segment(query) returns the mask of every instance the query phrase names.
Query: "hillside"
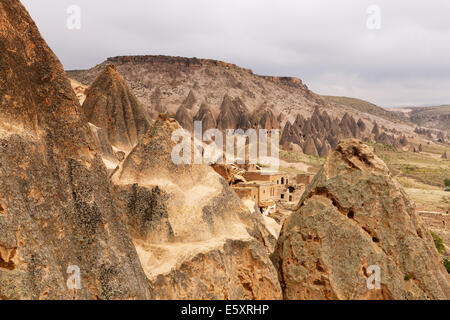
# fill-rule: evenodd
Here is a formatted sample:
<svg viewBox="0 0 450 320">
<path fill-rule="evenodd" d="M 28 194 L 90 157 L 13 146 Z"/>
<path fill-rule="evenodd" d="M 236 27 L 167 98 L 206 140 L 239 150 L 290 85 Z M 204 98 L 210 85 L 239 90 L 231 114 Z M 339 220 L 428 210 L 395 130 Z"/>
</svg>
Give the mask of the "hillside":
<svg viewBox="0 0 450 320">
<path fill-rule="evenodd" d="M 440 105 L 442 106 L 420 107 L 407 107 L 391 108 L 395 113 L 400 115 L 404 117 L 410 121 L 420 126 L 435 129 L 450 131 L 450 105 Z"/>
<path fill-rule="evenodd" d="M 371 114 L 389 121 L 396 122 L 406 122 L 406 118 L 397 113 L 389 111 L 383 108 L 371 103 L 360 99 L 355 98 L 332 96 L 321 96 L 325 101 L 331 104 L 338 106 L 346 106 L 365 113 Z"/>
<path fill-rule="evenodd" d="M 413 129 L 406 121 L 398 125 L 402 118 L 374 105 L 367 103 L 361 104 L 355 99 L 345 98 L 345 102 L 328 97 L 323 97 L 314 93 L 299 78 L 287 77 L 263 76 L 255 74 L 250 70 L 228 63 L 214 60 L 163 56 L 122 56 L 110 58 L 91 69 L 67 71 L 69 77 L 89 86 L 108 65 L 114 65 L 127 82 L 138 99 L 153 114 L 163 111 L 174 117 L 179 112 L 178 122 L 183 123 L 183 119 L 199 118 L 210 111 L 213 118 L 218 120 L 217 127 L 232 123 L 254 121 L 261 122 L 260 111 L 270 112 L 264 119 L 270 118 L 272 113 L 277 120 L 277 127 L 284 128 L 287 121 L 294 122 L 298 115 L 309 118 L 317 106 L 332 117 L 341 119 L 347 112 L 357 120 L 364 119 L 370 130 L 374 121 L 389 129 L 395 129 L 406 134 L 411 134 Z M 245 118 L 233 119 L 226 117 L 219 117 L 225 102 L 230 110 L 230 102 L 225 100 L 226 96 L 230 98 L 234 108 L 246 114 Z M 201 113 L 199 107 L 204 106 Z"/>
</svg>

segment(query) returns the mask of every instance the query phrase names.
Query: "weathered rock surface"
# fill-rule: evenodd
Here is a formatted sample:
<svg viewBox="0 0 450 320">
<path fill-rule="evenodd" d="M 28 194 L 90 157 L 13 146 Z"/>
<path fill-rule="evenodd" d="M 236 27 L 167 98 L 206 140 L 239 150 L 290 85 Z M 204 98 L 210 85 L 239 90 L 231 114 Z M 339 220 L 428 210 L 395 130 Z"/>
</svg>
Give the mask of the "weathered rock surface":
<svg viewBox="0 0 450 320">
<path fill-rule="evenodd" d="M 254 111 L 250 119 L 252 127 L 256 129 L 267 129 L 265 130 L 279 129 L 280 127 L 278 120 L 273 111 L 273 107 L 269 107 L 267 104 L 263 104 L 262 106 Z"/>
<path fill-rule="evenodd" d="M 217 118 L 217 125 L 218 129 L 224 130 L 233 129 L 247 129 L 252 127 L 249 117 L 249 112 L 247 108 L 243 102 L 238 98 L 232 99 L 227 93 L 223 99 L 220 109 L 220 112 Z"/>
<path fill-rule="evenodd" d="M 97 127 L 89 122 L 89 127 L 94 139 L 97 149 L 100 154 L 105 165 L 107 169 L 111 170 L 115 169 L 120 161 L 119 157 L 113 149 L 108 139 L 106 132 L 101 128 Z"/>
<path fill-rule="evenodd" d="M 1 0 L 0 5 L 0 221 L 0 299 L 145 299 L 151 297 L 148 282 L 140 265 L 135 249 L 122 220 L 122 213 L 117 208 L 107 174 L 80 106 L 60 63 L 40 35 L 38 29 L 20 2 L 16 0 Z M 69 276 L 66 269 L 74 264 L 80 268 L 81 290 L 68 289 L 66 282 Z"/>
<path fill-rule="evenodd" d="M 329 156 L 326 162 L 304 194 L 296 211 L 284 224 L 273 259 L 278 270 L 284 296 L 288 299 L 450 299 L 450 285 L 449 278 L 435 247 L 431 236 L 402 187 L 393 179 L 385 164 L 375 156 L 371 148 L 356 140 L 345 140 L 339 144 L 335 152 Z M 367 284 L 371 265 L 377 265 L 381 271 L 381 289 L 369 290 Z"/>
<path fill-rule="evenodd" d="M 150 116 L 147 111 L 140 103 L 134 95 L 128 85 L 113 65 L 109 65 L 104 70 L 89 88 L 86 93 L 86 99 L 82 106 L 85 114 L 89 122 L 100 128 L 104 129 L 111 144 L 120 149 L 129 152 L 148 129 L 151 122 Z"/>
<path fill-rule="evenodd" d="M 313 138 L 311 136 L 306 139 L 303 149 L 306 154 L 317 156 L 319 155 Z"/>
<path fill-rule="evenodd" d="M 183 128 L 191 132 L 193 132 L 194 128 L 194 122 L 191 110 L 189 110 L 183 103 L 179 108 L 176 113 L 175 118 L 180 124 Z"/>
<path fill-rule="evenodd" d="M 119 170 L 113 175 L 112 180 L 120 191 L 128 212 L 128 223 L 132 228 L 133 240 L 144 269 L 151 283 L 157 298 L 174 299 L 202 298 L 209 299 L 274 299 L 282 297 L 275 269 L 268 257 L 276 241 L 263 225 L 260 215 L 249 212 L 225 180 L 210 167 L 205 165 L 175 165 L 170 157 L 175 144 L 171 139 L 173 131 L 181 128 L 175 120 L 160 118 L 151 128 L 120 166 Z M 163 195 L 156 195 L 157 201 L 151 201 L 156 187 Z M 128 205 L 135 202 L 139 205 Z"/>
<path fill-rule="evenodd" d="M 206 102 L 203 102 L 200 107 L 198 112 L 196 115 L 193 120 L 196 121 L 201 121 L 202 123 L 202 127 L 203 131 L 216 128 L 216 121 L 209 106 L 208 106 Z"/>
</svg>

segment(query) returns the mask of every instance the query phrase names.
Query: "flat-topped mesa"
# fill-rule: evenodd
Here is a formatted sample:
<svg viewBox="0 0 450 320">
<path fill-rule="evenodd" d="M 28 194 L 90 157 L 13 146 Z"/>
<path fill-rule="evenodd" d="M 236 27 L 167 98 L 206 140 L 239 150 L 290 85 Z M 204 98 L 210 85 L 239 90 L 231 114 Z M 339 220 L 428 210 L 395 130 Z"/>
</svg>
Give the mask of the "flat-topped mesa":
<svg viewBox="0 0 450 320">
<path fill-rule="evenodd" d="M 181 57 L 177 56 L 175 57 L 171 56 L 157 55 L 137 55 L 135 56 L 123 56 L 109 57 L 107 60 L 108 63 L 120 64 L 129 63 L 138 63 L 161 64 L 168 64 L 180 66 L 188 68 L 194 68 L 194 69 L 209 65 L 218 66 L 242 70 L 253 75 L 253 71 L 250 69 L 242 68 L 234 64 L 224 62 L 216 60 L 210 59 L 204 59 Z"/>
<path fill-rule="evenodd" d="M 135 55 L 133 56 L 119 56 L 107 58 L 107 63 L 118 64 L 134 63 L 138 64 L 142 63 L 146 63 L 154 65 L 163 64 L 167 64 L 194 69 L 199 69 L 204 66 L 216 66 L 231 69 L 240 70 L 253 75 L 253 71 L 250 69 L 241 67 L 234 64 L 212 59 L 201 59 L 194 57 L 192 58 L 176 56 L 154 55 Z M 294 77 L 267 76 L 263 75 L 255 75 L 269 81 L 290 86 L 302 88 L 306 90 L 309 90 L 302 80 Z"/>
<path fill-rule="evenodd" d="M 302 80 L 295 77 L 288 77 L 270 76 L 266 76 L 262 75 L 258 77 L 260 77 L 266 80 L 273 82 L 287 85 L 295 87 L 300 87 L 304 89 L 308 89 L 308 87 L 304 84 Z"/>
</svg>

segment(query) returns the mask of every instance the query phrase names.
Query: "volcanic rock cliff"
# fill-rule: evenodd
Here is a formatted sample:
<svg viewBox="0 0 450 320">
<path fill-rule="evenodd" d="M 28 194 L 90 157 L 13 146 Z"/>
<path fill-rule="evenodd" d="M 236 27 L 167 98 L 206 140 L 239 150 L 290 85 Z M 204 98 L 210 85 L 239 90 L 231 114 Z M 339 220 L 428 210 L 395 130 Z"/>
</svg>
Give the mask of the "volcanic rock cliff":
<svg viewBox="0 0 450 320">
<path fill-rule="evenodd" d="M 402 187 L 393 179 L 387 167 L 373 152 L 369 147 L 356 140 L 345 140 L 338 145 L 336 151 L 329 156 L 326 162 L 302 197 L 294 214 L 284 223 L 274 256 L 274 261 L 279 273 L 279 277 L 285 298 L 290 299 L 450 299 L 450 279 L 442 263 L 431 236 Z M 380 288 L 369 289 L 367 282 L 373 271 L 373 265 L 380 269 L 381 283 Z"/>
<path fill-rule="evenodd" d="M 38 29 L 20 2 L 16 0 L 0 0 L 0 275 L 0 299 L 143 299 L 151 297 L 149 286 L 119 210 L 112 194 L 110 183 L 85 117 L 61 65 L 40 35 Z M 67 287 L 69 265 L 80 269 L 81 288 L 77 290 Z"/>
<path fill-rule="evenodd" d="M 161 117 L 154 124 L 113 175 L 112 180 L 121 196 L 123 205 L 128 213 L 128 222 L 139 257 L 157 298 L 166 299 L 274 299 L 281 298 L 281 291 L 275 269 L 268 257 L 276 240 L 263 225 L 261 216 L 255 213 L 250 213 L 230 187 L 226 181 L 207 165 L 173 164 L 172 153 L 176 145 L 171 139 L 173 132 L 182 129 L 175 120 Z"/>
</svg>

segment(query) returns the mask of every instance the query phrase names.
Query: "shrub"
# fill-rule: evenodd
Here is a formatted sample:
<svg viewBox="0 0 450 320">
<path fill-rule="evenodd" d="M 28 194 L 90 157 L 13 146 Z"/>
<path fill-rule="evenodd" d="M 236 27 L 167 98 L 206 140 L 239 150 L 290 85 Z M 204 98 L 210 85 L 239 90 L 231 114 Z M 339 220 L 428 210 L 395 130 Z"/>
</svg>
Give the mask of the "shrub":
<svg viewBox="0 0 450 320">
<path fill-rule="evenodd" d="M 446 178 L 445 180 L 444 178 L 444 183 L 445 187 L 450 187 L 450 179 Z"/>
<path fill-rule="evenodd" d="M 435 245 L 437 249 L 440 254 L 444 254 L 446 251 L 446 249 L 442 239 L 438 235 L 433 232 L 431 232 L 431 234 L 433 238 Z"/>
<path fill-rule="evenodd" d="M 450 185 L 449 187 L 445 187 L 444 191 L 449 192 L 450 192 Z"/>
<path fill-rule="evenodd" d="M 446 269 L 449 274 L 450 274 L 450 260 L 446 258 L 443 258 L 443 262 Z"/>
</svg>

